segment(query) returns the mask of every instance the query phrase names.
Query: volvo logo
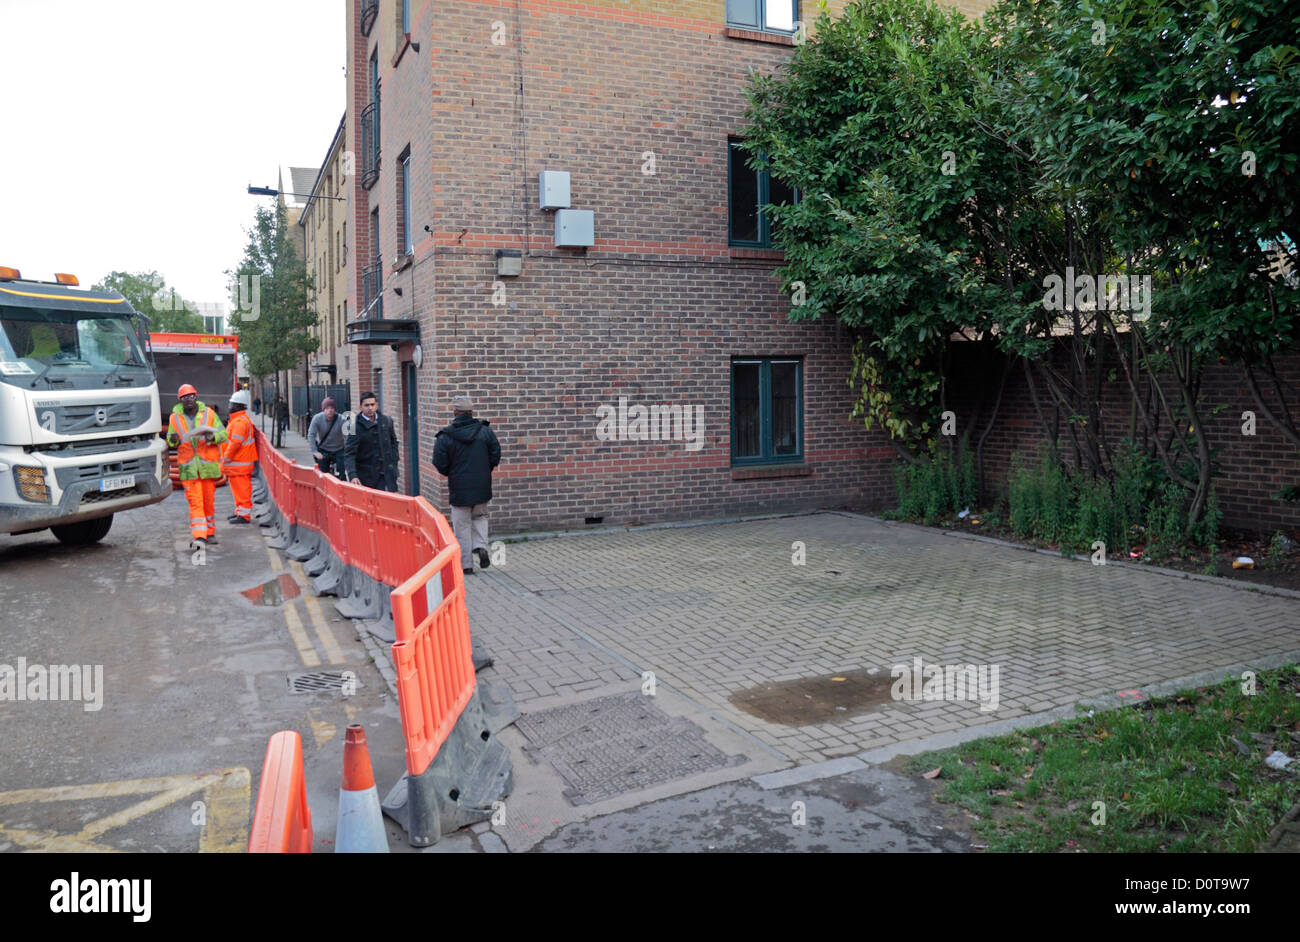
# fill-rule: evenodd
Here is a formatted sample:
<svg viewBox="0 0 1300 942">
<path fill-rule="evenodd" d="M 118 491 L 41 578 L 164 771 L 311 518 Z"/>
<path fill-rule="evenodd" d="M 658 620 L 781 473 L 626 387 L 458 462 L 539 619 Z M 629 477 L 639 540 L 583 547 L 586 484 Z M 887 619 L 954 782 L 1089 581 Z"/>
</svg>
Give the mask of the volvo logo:
<svg viewBox="0 0 1300 942">
<path fill-rule="evenodd" d="M 103 407 L 98 407 L 95 412 L 95 421 L 98 426 L 103 426 L 107 423 L 108 419 L 107 409 Z"/>
</svg>

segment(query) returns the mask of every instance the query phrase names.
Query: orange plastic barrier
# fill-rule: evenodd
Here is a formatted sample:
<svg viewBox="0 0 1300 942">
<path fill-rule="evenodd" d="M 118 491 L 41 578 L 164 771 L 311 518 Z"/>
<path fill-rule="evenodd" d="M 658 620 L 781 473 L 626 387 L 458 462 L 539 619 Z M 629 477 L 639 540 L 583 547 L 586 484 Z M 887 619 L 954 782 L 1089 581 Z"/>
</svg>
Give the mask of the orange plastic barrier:
<svg viewBox="0 0 1300 942">
<path fill-rule="evenodd" d="M 344 564 L 348 564 L 349 557 L 345 509 L 347 500 L 351 495 L 346 484 L 332 475 L 324 475 L 320 475 L 323 490 L 321 497 L 327 537 L 333 551 Z"/>
<path fill-rule="evenodd" d="M 371 492 L 373 510 L 371 521 L 377 555 L 379 574 L 375 578 L 387 585 L 398 586 L 421 568 L 417 540 L 419 536 L 419 504 L 415 499 L 386 492 Z"/>
<path fill-rule="evenodd" d="M 454 727 L 476 686 L 458 543 L 453 542 L 441 549 L 435 558 L 390 594 L 397 642 L 392 647 L 402 723 L 406 741 L 407 770 L 413 777 L 425 771 Z M 450 575 L 454 588 L 435 604 L 430 604 L 429 587 L 436 579 L 447 585 L 446 573 Z"/>
<path fill-rule="evenodd" d="M 446 518 L 422 499 L 378 491 L 322 474 L 315 468 L 294 466 L 257 431 L 259 455 L 271 497 L 289 523 L 297 523 L 327 536 L 332 549 L 342 562 L 384 584 L 398 586 L 390 595 L 396 640 L 392 647 L 409 771 L 413 776 L 424 772 L 450 734 L 476 687 L 459 545 Z"/>
<path fill-rule="evenodd" d="M 282 454 L 273 448 L 264 433 L 255 428 L 259 459 L 272 499 L 284 517 L 286 524 L 296 524 L 294 493 L 290 471 L 291 464 Z"/>
<path fill-rule="evenodd" d="M 287 467 L 288 477 L 293 494 L 296 524 L 322 534 L 325 529 L 322 508 L 318 507 L 319 498 L 323 497 L 322 476 L 317 468 L 292 464 Z"/>
<path fill-rule="evenodd" d="M 249 853 L 311 853 L 313 836 L 311 813 L 307 801 L 301 740 L 298 732 L 287 730 L 275 733 L 269 741 L 261 776 L 248 849 Z"/>
<path fill-rule="evenodd" d="M 435 510 L 425 502 L 420 502 L 418 525 L 421 538 L 419 544 L 421 553 L 428 555 L 421 559 L 417 568 L 422 568 L 435 558 L 438 553 L 449 546 L 459 547 L 458 541 L 454 538 L 450 525 L 445 516 Z M 442 598 L 450 597 L 457 584 L 463 580 L 460 566 L 442 568 Z"/>
<path fill-rule="evenodd" d="M 375 513 L 374 497 L 377 492 L 356 483 L 344 483 L 345 495 L 343 499 L 344 523 L 347 534 L 348 556 L 344 561 L 372 578 L 379 580 L 381 571 L 373 524 Z"/>
</svg>

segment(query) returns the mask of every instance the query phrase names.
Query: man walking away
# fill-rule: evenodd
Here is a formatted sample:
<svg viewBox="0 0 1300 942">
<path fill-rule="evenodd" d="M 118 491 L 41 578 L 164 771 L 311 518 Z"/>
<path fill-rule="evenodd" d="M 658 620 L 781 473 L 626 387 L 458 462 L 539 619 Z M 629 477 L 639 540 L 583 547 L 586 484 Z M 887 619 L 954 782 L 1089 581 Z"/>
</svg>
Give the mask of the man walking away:
<svg viewBox="0 0 1300 942">
<path fill-rule="evenodd" d="M 465 575 L 474 574 L 471 551 L 477 554 L 480 568 L 490 568 L 488 545 L 488 502 L 492 499 L 491 476 L 500 461 L 500 444 L 488 421 L 473 418 L 471 401 L 465 396 L 456 396 L 452 402 L 454 421 L 437 433 L 433 454 L 433 464 L 437 471 L 447 477 L 453 530 L 460 546 L 462 571 Z"/>
<path fill-rule="evenodd" d="M 228 518 L 228 523 L 239 525 L 251 524 L 252 496 L 251 480 L 258 457 L 253 423 L 247 411 L 249 403 L 249 392 L 241 389 L 231 396 L 229 404 L 230 415 L 227 429 L 229 440 L 223 454 L 223 466 L 235 505 L 235 514 Z"/>
<path fill-rule="evenodd" d="M 378 402 L 374 392 L 364 392 L 360 398 L 361 414 L 345 420 L 344 461 L 346 480 L 357 481 L 367 487 L 396 492 L 398 444 L 392 419 L 378 411 Z"/>
<path fill-rule="evenodd" d="M 216 543 L 214 498 L 216 481 L 221 475 L 219 445 L 227 440 L 227 434 L 214 412 L 197 400 L 197 390 L 188 383 L 178 389 L 178 403 L 170 414 L 167 443 L 178 450 L 179 474 L 190 510 L 192 549 Z"/>
<path fill-rule="evenodd" d="M 322 402 L 322 411 L 314 416 L 310 424 L 307 437 L 320 472 L 342 476 L 342 454 L 345 442 L 342 418 L 336 413 L 336 404 L 334 398 L 326 397 Z"/>
</svg>

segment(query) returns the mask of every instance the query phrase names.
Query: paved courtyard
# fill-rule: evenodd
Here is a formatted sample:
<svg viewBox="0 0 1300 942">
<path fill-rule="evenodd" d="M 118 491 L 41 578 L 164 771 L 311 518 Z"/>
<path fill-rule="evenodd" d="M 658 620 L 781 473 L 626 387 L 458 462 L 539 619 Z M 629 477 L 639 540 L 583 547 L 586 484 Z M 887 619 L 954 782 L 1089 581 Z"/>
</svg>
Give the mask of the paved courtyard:
<svg viewBox="0 0 1300 942">
<path fill-rule="evenodd" d="M 1300 650 L 1300 600 L 1119 566 L 1099 566 L 849 514 L 826 513 L 707 525 L 539 538 L 505 544 L 505 561 L 467 580 L 471 630 L 495 658 L 496 677 L 507 682 L 524 713 L 534 701 L 637 681 L 645 673 L 791 761 L 802 764 L 1065 706 L 1083 699 Z M 889 697 L 892 666 L 913 664 L 938 665 L 997 666 L 997 709 L 973 700 L 898 702 Z M 832 712 L 807 721 L 818 706 Z M 805 563 L 794 563 L 801 543 Z"/>
</svg>

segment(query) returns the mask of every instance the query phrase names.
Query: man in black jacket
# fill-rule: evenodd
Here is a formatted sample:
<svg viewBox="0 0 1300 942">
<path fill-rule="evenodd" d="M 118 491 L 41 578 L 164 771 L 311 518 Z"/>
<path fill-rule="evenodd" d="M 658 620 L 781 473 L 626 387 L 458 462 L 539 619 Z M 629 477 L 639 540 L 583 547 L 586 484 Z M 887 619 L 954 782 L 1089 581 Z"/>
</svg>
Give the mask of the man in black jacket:
<svg viewBox="0 0 1300 942">
<path fill-rule="evenodd" d="M 364 392 L 360 398 L 361 413 L 345 422 L 344 469 L 347 480 L 356 481 L 367 487 L 393 492 L 397 490 L 398 443 L 392 419 L 378 411 L 378 403 L 374 392 Z"/>
<path fill-rule="evenodd" d="M 488 503 L 492 497 L 491 472 L 500 463 L 500 445 L 488 421 L 473 418 L 471 401 L 465 395 L 453 398 L 454 422 L 437 433 L 433 454 L 433 464 L 437 471 L 447 477 L 453 530 L 460 545 L 462 570 L 467 575 L 474 573 L 471 552 L 476 553 L 481 569 L 490 567 L 488 547 Z"/>
</svg>

